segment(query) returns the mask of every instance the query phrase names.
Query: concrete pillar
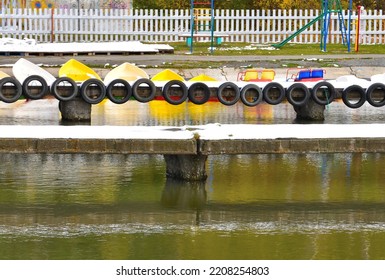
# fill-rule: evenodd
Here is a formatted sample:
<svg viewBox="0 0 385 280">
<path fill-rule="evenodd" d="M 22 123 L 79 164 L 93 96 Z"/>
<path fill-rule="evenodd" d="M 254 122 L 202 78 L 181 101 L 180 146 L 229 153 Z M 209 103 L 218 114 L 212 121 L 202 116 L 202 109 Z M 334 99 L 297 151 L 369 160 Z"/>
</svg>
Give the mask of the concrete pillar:
<svg viewBox="0 0 385 280">
<path fill-rule="evenodd" d="M 166 173 L 167 177 L 188 181 L 199 181 L 206 180 L 207 176 L 205 167 L 206 163 L 207 157 L 206 155 L 164 155 L 166 163 Z"/>
<path fill-rule="evenodd" d="M 293 106 L 297 114 L 297 119 L 302 120 L 315 120 L 320 121 L 324 120 L 324 116 L 325 106 L 323 105 L 319 105 L 319 104 L 315 102 L 310 98 L 306 104 L 302 106 Z"/>
<path fill-rule="evenodd" d="M 72 100 L 68 101 L 59 101 L 59 109 L 61 113 L 62 117 L 63 120 L 72 121 L 90 121 L 91 119 L 91 104 L 85 102 L 81 97 L 77 97 Z"/>
</svg>

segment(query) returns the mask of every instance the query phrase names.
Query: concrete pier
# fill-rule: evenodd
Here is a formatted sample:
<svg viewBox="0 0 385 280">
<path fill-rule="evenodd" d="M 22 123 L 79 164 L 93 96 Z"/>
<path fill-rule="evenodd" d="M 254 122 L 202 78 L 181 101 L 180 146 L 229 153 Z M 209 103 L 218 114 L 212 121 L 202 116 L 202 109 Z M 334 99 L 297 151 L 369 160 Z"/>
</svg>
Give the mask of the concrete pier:
<svg viewBox="0 0 385 280">
<path fill-rule="evenodd" d="M 116 153 L 127 154 L 159 154 L 164 155 L 166 163 L 166 173 L 168 177 L 189 181 L 201 181 L 207 178 L 205 167 L 207 157 L 211 155 L 225 154 L 310 153 L 385 153 L 385 124 L 332 125 L 326 124 L 298 125 L 294 124 L 284 125 L 233 125 L 207 124 L 209 125 L 182 127 L 96 126 L 0 126 L 0 153 L 97 153 L 112 154 Z"/>
<path fill-rule="evenodd" d="M 172 178 L 188 181 L 199 181 L 207 179 L 206 166 L 207 155 L 198 154 L 194 155 L 169 155 L 165 154 L 164 156 L 166 163 L 166 176 Z"/>
<path fill-rule="evenodd" d="M 306 103 L 305 105 L 301 106 L 293 106 L 294 109 L 297 115 L 297 119 L 302 120 L 308 120 L 321 121 L 325 119 L 324 115 L 325 107 L 324 105 L 320 105 L 315 102 L 310 98 Z"/>
<path fill-rule="evenodd" d="M 62 119 L 68 121 L 90 121 L 91 119 L 91 104 L 90 104 L 86 102 L 80 97 L 76 97 L 75 99 L 68 101 L 59 101 L 59 110 L 62 116 Z"/>
</svg>

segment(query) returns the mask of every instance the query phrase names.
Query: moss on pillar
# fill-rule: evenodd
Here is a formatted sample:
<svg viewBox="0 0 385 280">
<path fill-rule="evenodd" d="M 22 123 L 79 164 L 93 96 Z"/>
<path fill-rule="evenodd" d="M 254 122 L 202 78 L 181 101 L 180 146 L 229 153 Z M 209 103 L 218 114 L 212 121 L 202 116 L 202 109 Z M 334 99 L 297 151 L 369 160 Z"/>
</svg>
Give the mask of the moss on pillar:
<svg viewBox="0 0 385 280">
<path fill-rule="evenodd" d="M 91 119 L 91 104 L 90 104 L 86 102 L 80 97 L 76 97 L 75 99 L 68 101 L 59 101 L 59 109 L 61 113 L 62 117 L 63 120 L 70 121 L 90 121 Z"/>
<path fill-rule="evenodd" d="M 206 180 L 207 176 L 206 169 L 206 165 L 207 155 L 164 155 L 166 163 L 166 173 L 167 177 L 189 181 L 199 181 Z"/>
<path fill-rule="evenodd" d="M 322 121 L 324 120 L 324 116 L 325 106 L 323 105 L 319 105 L 319 104 L 315 102 L 311 98 L 302 106 L 293 106 L 295 111 L 297 114 L 297 119 L 302 120 L 311 120 Z"/>
</svg>

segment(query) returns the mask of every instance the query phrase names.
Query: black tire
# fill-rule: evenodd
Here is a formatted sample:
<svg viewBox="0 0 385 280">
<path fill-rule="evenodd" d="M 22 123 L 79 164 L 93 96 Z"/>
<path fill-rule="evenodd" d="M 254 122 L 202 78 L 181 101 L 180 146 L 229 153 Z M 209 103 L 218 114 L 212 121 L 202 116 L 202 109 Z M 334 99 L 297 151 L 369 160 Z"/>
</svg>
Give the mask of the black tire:
<svg viewBox="0 0 385 280">
<path fill-rule="evenodd" d="M 91 79 L 85 80 L 82 84 L 80 90 L 81 95 L 84 101 L 90 104 L 97 104 L 101 102 L 106 96 L 106 88 L 103 82 L 97 79 Z M 97 92 L 97 94 L 96 95 L 93 93 Z M 96 90 L 94 89 L 92 88 L 96 88 Z"/>
<path fill-rule="evenodd" d="M 201 82 L 198 82 L 191 85 L 188 90 L 188 96 L 190 101 L 195 104 L 200 105 L 206 103 L 210 98 L 211 93 L 209 87 L 205 84 Z M 202 92 L 204 97 L 200 98 L 195 95 L 198 92 Z"/>
<path fill-rule="evenodd" d="M 376 84 L 372 84 L 366 91 L 366 99 L 370 105 L 374 106 L 375 107 L 381 107 L 385 105 L 385 85 L 381 83 L 374 83 Z M 380 101 L 376 101 L 376 98 L 372 95 L 376 92 L 379 92 L 377 91 L 381 91 L 382 95 L 382 99 Z"/>
<path fill-rule="evenodd" d="M 57 79 L 56 79 L 52 85 L 51 86 L 51 92 L 55 97 L 57 99 L 61 101 L 69 101 L 74 99 L 78 94 L 78 86 L 74 80 L 68 77 L 61 77 Z M 71 84 L 68 86 L 70 93 L 71 94 L 65 95 L 63 96 L 60 89 L 60 84 L 63 83 L 67 83 Z"/>
<path fill-rule="evenodd" d="M 176 80 L 172 80 L 168 82 L 167 82 L 163 88 L 163 89 L 162 93 L 165 100 L 169 103 L 174 105 L 178 105 L 181 104 L 187 100 L 188 96 L 188 89 L 186 85 L 182 81 Z M 179 89 L 182 93 L 181 97 L 171 94 L 173 93 L 175 88 L 179 88 Z M 175 99 L 175 97 L 177 97 L 180 99 Z"/>
<path fill-rule="evenodd" d="M 219 88 L 218 89 L 217 96 L 219 101 L 223 104 L 227 106 L 230 106 L 235 104 L 239 101 L 240 97 L 240 91 L 239 87 L 235 84 L 231 82 L 226 82 L 222 84 L 221 84 Z M 229 90 L 233 93 L 231 97 L 233 98 L 229 99 L 228 99 L 224 92 L 228 91 Z"/>
<path fill-rule="evenodd" d="M 352 85 L 343 90 L 342 95 L 342 99 L 345 105 L 350 108 L 355 109 L 359 108 L 365 103 L 366 99 L 365 91 L 361 86 L 357 85 Z M 354 103 L 352 103 L 349 99 L 349 95 L 352 93 L 354 93 L 359 96 L 358 102 Z"/>
<path fill-rule="evenodd" d="M 46 80 L 40 76 L 36 75 L 31 75 L 25 79 L 22 85 L 22 88 L 24 96 L 29 99 L 34 100 L 40 99 L 44 97 L 47 94 L 48 90 L 48 86 Z M 41 85 L 37 86 L 31 85 L 36 88 L 30 88 L 30 84 L 34 81 L 35 81 Z M 41 87 L 40 88 L 40 89 L 37 88 Z"/>
<path fill-rule="evenodd" d="M 254 84 L 248 84 L 244 87 L 243 87 L 240 93 L 240 98 L 244 105 L 251 107 L 258 105 L 263 100 L 263 96 L 262 91 L 260 87 Z M 252 100 L 253 101 L 249 101 L 249 100 L 246 93 L 251 92 L 256 93 L 256 96 L 253 95 Z"/>
<path fill-rule="evenodd" d="M 308 88 L 308 87 L 301 83 L 295 83 L 289 87 L 286 92 L 286 97 L 289 103 L 294 106 L 302 106 L 307 103 L 310 97 L 310 92 Z M 304 95 L 298 99 L 295 95 L 297 94 L 295 93 Z"/>
<path fill-rule="evenodd" d="M 126 102 L 131 98 L 132 94 L 132 88 L 130 84 L 125 80 L 121 79 L 115 79 L 107 86 L 106 93 L 107 96 L 110 101 L 116 104 L 122 104 Z M 114 89 L 118 84 L 122 84 L 124 86 L 118 88 L 123 88 L 125 94 L 121 97 L 120 96 L 118 97 L 114 95 Z"/>
<path fill-rule="evenodd" d="M 140 102 L 145 103 L 151 101 L 155 98 L 156 92 L 156 87 L 154 83 L 150 80 L 145 78 L 141 78 L 136 81 L 135 82 L 132 87 L 132 93 L 136 100 Z M 143 84 L 147 85 L 149 89 L 149 93 L 147 97 L 144 97 L 139 94 L 139 89 L 142 84 Z"/>
<path fill-rule="evenodd" d="M 327 105 L 334 101 L 335 95 L 335 89 L 333 85 L 328 82 L 323 81 L 316 84 L 311 91 L 311 96 L 312 98 L 317 104 L 322 105 Z M 323 96 L 326 96 L 326 98 L 323 98 L 319 96 L 320 91 Z"/>
<path fill-rule="evenodd" d="M 271 82 L 264 87 L 262 91 L 263 93 L 263 98 L 265 101 L 267 103 L 271 105 L 276 105 L 282 102 L 285 96 L 285 91 L 282 85 L 278 83 L 274 82 Z M 273 95 L 273 96 L 270 95 L 274 94 Z M 273 97 L 276 96 L 276 98 Z"/>
<path fill-rule="evenodd" d="M 6 77 L 0 80 L 0 100 L 6 103 L 11 103 L 15 102 L 20 99 L 20 98 L 22 95 L 22 87 L 19 81 L 12 77 Z M 6 93 L 5 95 L 6 88 L 5 87 L 6 84 L 12 84 L 14 89 L 14 93 L 12 97 L 8 97 Z"/>
</svg>

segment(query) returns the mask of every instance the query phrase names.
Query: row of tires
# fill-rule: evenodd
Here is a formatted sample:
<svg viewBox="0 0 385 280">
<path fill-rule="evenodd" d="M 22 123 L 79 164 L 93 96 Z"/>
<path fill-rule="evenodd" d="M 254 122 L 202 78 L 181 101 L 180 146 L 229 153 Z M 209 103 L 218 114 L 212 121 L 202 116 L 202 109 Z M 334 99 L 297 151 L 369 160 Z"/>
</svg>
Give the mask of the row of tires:
<svg viewBox="0 0 385 280">
<path fill-rule="evenodd" d="M 139 102 L 148 102 L 156 98 L 157 89 L 154 83 L 148 79 L 139 79 L 131 86 L 126 80 L 120 79 L 113 80 L 107 87 L 102 81 L 95 79 L 86 80 L 79 87 L 72 79 L 65 77 L 57 78 L 50 88 L 41 76 L 31 75 L 21 85 L 14 77 L 7 77 L 0 80 L 0 100 L 7 103 L 14 102 L 23 97 L 34 100 L 43 98 L 49 92 L 61 101 L 69 101 L 80 96 L 88 103 L 97 104 L 106 98 L 117 104 L 122 104 L 128 101 L 132 96 Z M 247 106 L 255 106 L 264 101 L 272 106 L 280 103 L 286 98 L 288 102 L 294 106 L 303 106 L 311 97 L 318 105 L 328 105 L 336 98 L 336 90 L 332 84 L 326 81 L 321 81 L 310 89 L 304 83 L 294 83 L 286 89 L 279 83 L 275 82 L 269 83 L 261 89 L 257 84 L 248 84 L 241 88 L 233 82 L 225 82 L 219 86 L 214 97 L 223 104 L 229 106 L 233 105 L 240 100 Z M 166 83 L 162 89 L 162 97 L 171 104 L 178 105 L 188 100 L 196 104 L 204 104 L 212 98 L 212 91 L 205 83 L 199 82 L 193 83 L 188 88 L 184 82 L 173 80 Z M 346 106 L 353 108 L 360 108 L 367 100 L 372 106 L 380 107 L 385 105 L 385 85 L 381 83 L 376 83 L 365 89 L 358 85 L 352 85 L 342 90 L 342 99 Z"/>
</svg>

